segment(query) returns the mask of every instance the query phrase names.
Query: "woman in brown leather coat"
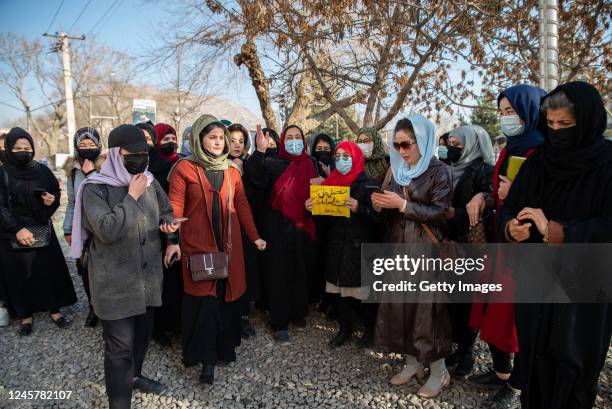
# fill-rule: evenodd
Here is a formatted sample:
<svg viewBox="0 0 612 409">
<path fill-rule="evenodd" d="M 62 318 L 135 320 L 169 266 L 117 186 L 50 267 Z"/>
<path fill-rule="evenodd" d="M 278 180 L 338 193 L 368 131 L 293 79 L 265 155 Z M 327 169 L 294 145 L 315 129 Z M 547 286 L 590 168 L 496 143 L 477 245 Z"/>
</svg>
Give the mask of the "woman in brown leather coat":
<svg viewBox="0 0 612 409">
<path fill-rule="evenodd" d="M 387 243 L 401 243 L 430 244 L 434 240 L 424 229 L 425 224 L 437 241 L 441 241 L 446 227 L 446 213 L 452 200 L 452 183 L 448 167 L 433 156 L 437 142 L 434 125 L 422 115 L 413 115 L 408 118 L 402 119 L 396 124 L 390 153 L 391 157 L 391 170 L 383 185 L 385 192 L 371 194 L 374 209 L 382 212 L 382 216 L 388 219 Z M 449 313 L 446 305 L 435 301 L 415 303 L 386 303 L 383 298 L 378 314 L 374 344 L 395 353 L 405 354 L 406 366 L 390 380 L 395 385 L 407 384 L 414 375 L 422 375 L 424 365 L 430 365 L 430 377 L 417 394 L 426 398 L 437 396 L 443 387 L 448 385 L 450 378 L 443 359 L 450 354 L 452 342 Z"/>
</svg>

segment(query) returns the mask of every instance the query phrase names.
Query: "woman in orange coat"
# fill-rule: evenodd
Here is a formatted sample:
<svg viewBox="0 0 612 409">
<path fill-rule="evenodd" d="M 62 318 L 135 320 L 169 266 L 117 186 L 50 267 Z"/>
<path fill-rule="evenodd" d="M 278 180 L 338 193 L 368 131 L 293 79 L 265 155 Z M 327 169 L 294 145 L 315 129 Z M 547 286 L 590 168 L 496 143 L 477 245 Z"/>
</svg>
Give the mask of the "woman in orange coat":
<svg viewBox="0 0 612 409">
<path fill-rule="evenodd" d="M 190 135 L 191 156 L 178 162 L 171 172 L 169 196 L 176 218 L 189 218 L 181 226 L 180 245 L 169 245 L 166 251 L 165 264 L 171 264 L 174 256 L 183 253 L 182 266 L 185 293 L 182 308 L 183 359 L 187 367 L 203 363 L 200 382 L 213 384 L 215 365 L 226 365 L 236 359 L 235 348 L 240 342 L 240 305 L 236 302 L 245 292 L 246 284 L 240 225 L 259 250 L 264 250 L 267 244 L 259 237 L 243 187 L 240 172 L 233 162 L 227 160 L 229 149 L 229 134 L 225 126 L 211 115 L 203 115 L 193 124 Z M 228 279 L 193 281 L 187 261 L 190 256 L 225 251 L 229 256 Z M 231 213 L 231 225 L 228 231 L 228 217 Z"/>
</svg>

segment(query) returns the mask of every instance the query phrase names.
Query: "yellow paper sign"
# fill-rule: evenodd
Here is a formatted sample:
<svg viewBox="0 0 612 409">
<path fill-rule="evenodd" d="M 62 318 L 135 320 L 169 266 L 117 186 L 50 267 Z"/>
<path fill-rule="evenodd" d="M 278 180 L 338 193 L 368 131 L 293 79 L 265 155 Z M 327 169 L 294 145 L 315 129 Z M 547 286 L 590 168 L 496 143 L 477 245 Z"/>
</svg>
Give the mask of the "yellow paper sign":
<svg viewBox="0 0 612 409">
<path fill-rule="evenodd" d="M 525 161 L 526 159 L 525 157 L 515 156 L 510 156 L 507 169 L 507 176 L 512 182 L 515 179 L 521 167 Z"/>
<path fill-rule="evenodd" d="M 350 195 L 350 187 L 336 186 L 322 186 L 310 185 L 310 197 L 314 203 L 312 211 L 312 215 L 341 216 L 349 218 L 350 216 L 350 209 L 346 206 L 346 202 Z"/>
</svg>

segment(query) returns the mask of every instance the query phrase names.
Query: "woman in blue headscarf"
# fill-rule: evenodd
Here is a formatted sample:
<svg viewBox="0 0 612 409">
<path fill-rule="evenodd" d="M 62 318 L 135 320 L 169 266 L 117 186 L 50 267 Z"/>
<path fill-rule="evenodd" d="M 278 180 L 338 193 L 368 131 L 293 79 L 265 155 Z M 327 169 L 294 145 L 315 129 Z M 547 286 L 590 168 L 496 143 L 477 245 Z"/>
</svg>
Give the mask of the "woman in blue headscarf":
<svg viewBox="0 0 612 409">
<path fill-rule="evenodd" d="M 373 208 L 388 220 L 388 233 L 386 241 L 392 243 L 406 243 L 428 245 L 442 240 L 446 225 L 446 214 L 450 206 L 452 197 L 452 183 L 448 167 L 434 156 L 437 143 L 434 125 L 422 115 L 413 115 L 397 122 L 390 148 L 391 169 L 383 184 L 384 193 L 372 193 Z M 404 354 L 407 366 L 390 380 L 393 385 L 407 384 L 412 377 L 422 375 L 424 365 L 430 365 L 430 377 L 417 394 L 421 397 L 430 398 L 438 395 L 443 387 L 448 385 L 450 377 L 443 359 L 450 354 L 452 339 L 449 312 L 446 304 L 438 303 L 433 299 L 422 303 L 386 302 L 384 298 L 379 308 L 374 341 L 376 345 L 392 352 Z"/>
<path fill-rule="evenodd" d="M 501 151 L 494 169 L 492 197 L 495 203 L 496 215 L 500 214 L 501 208 L 513 182 L 509 178 L 508 166 L 512 157 L 530 157 L 545 140 L 539 130 L 540 122 L 540 106 L 542 98 L 546 95 L 545 91 L 537 87 L 529 85 L 515 85 L 501 92 L 497 99 L 502 133 L 507 137 L 506 147 Z M 494 368 L 486 372 L 474 375 L 468 379 L 474 384 L 489 387 L 493 386 L 498 388 L 498 392 L 490 400 L 490 406 L 499 404 L 506 408 L 518 405 L 520 384 L 518 377 L 518 342 L 515 324 L 514 304 L 500 303 L 493 304 L 473 303 L 470 325 L 480 331 L 480 338 L 489 344 Z M 492 236 L 496 241 L 499 235 L 494 231 Z M 496 231 L 497 221 L 493 220 L 493 226 Z M 488 198 L 483 196 L 480 200 L 484 201 Z"/>
</svg>

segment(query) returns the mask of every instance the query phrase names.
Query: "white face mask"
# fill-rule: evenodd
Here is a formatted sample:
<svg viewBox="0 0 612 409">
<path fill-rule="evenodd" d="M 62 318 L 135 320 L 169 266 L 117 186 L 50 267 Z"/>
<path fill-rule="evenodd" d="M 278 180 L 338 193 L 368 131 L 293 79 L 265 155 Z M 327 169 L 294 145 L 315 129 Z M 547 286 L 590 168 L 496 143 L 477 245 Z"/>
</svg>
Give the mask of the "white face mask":
<svg viewBox="0 0 612 409">
<path fill-rule="evenodd" d="M 357 143 L 358 146 L 361 150 L 366 158 L 370 157 L 372 155 L 373 151 L 373 143 Z"/>
<path fill-rule="evenodd" d="M 507 137 L 519 135 L 523 133 L 525 129 L 524 124 L 521 124 L 521 118 L 517 115 L 510 115 L 508 116 L 504 116 L 500 117 L 500 124 L 502 133 Z"/>
</svg>

